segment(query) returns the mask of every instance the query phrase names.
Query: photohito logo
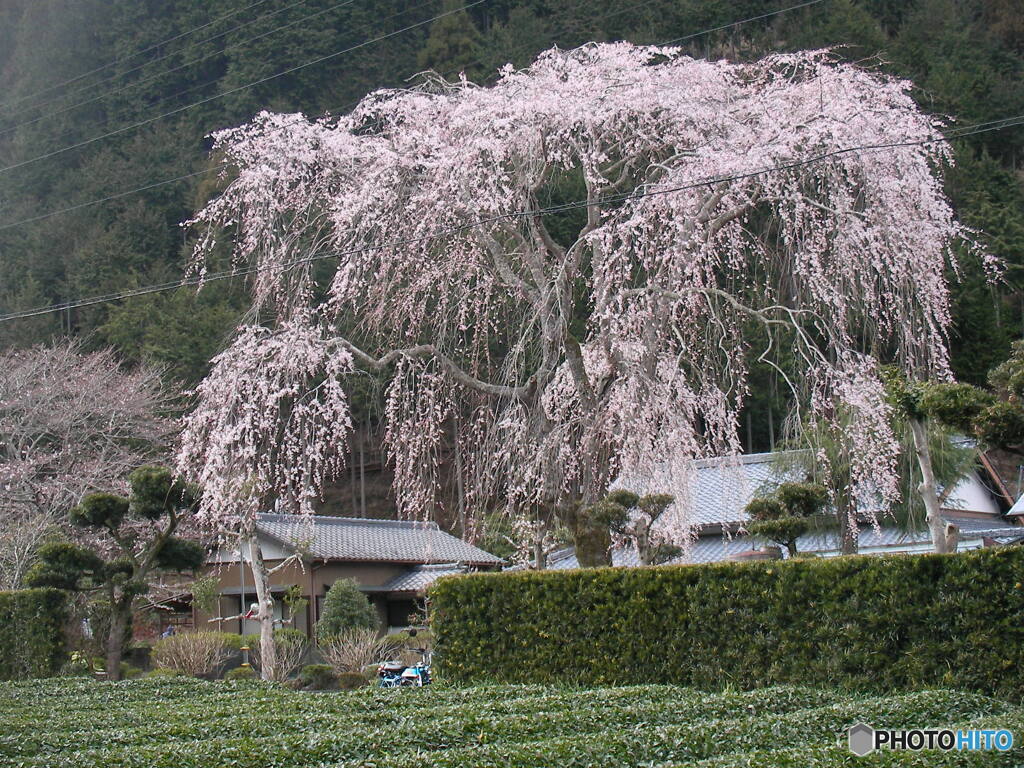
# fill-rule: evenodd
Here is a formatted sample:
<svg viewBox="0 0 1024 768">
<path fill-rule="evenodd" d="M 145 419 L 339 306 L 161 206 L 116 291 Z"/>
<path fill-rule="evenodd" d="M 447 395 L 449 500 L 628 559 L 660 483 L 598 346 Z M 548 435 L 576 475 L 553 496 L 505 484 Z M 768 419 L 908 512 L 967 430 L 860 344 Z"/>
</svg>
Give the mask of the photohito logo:
<svg viewBox="0 0 1024 768">
<path fill-rule="evenodd" d="M 1012 732 L 1004 729 L 964 730 L 940 729 L 923 729 L 901 730 L 876 729 L 865 723 L 857 723 L 849 728 L 847 734 L 849 748 L 856 756 L 863 756 L 880 749 L 919 751 L 925 749 L 948 751 L 971 751 L 994 750 L 1005 752 L 1013 748 L 1014 738 Z"/>
</svg>

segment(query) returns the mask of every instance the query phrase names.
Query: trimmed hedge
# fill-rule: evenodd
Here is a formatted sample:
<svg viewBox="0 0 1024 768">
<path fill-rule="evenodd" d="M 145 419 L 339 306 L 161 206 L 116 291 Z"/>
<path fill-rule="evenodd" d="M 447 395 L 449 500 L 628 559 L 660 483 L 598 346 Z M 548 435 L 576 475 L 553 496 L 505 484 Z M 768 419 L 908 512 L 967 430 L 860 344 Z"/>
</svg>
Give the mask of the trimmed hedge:
<svg viewBox="0 0 1024 768">
<path fill-rule="evenodd" d="M 670 682 L 704 688 L 753 687 L 781 683 L 820 684 L 869 691 L 951 686 L 1024 700 L 1024 548 L 1013 547 L 949 555 L 864 557 L 643 568 L 618 568 L 464 575 L 442 579 L 430 590 L 438 672 L 449 681 L 556 682 L 603 684 Z"/>
<path fill-rule="evenodd" d="M 55 589 L 44 588 L 4 592 L 0 592 L 0 680 L 48 677 L 55 675 L 66 661 L 66 647 L 65 626 L 68 620 L 67 594 Z"/>
</svg>

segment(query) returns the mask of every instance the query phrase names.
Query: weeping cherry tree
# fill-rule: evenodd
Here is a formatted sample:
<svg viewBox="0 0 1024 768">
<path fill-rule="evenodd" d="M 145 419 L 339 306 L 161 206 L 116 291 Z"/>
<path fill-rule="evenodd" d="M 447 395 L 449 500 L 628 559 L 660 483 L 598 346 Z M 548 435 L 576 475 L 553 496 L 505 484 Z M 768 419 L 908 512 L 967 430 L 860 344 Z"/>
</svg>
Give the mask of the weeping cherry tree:
<svg viewBox="0 0 1024 768">
<path fill-rule="evenodd" d="M 880 349 L 909 376 L 948 377 L 945 331 L 950 319 L 945 274 L 953 242 L 965 236 L 943 194 L 938 171 L 952 157 L 937 120 L 920 112 L 909 95 L 910 84 L 837 61 L 827 52 L 774 55 L 755 63 L 696 60 L 672 50 L 619 43 L 545 52 L 526 70 L 503 69 L 493 87 L 429 77 L 417 87 L 371 93 L 348 115 L 315 119 L 261 112 L 250 124 L 215 134 L 215 151 L 229 163 L 224 190 L 189 222 L 199 234 L 192 267 L 201 274 L 221 242 L 229 243 L 237 266 L 251 270 L 255 317 L 216 360 L 185 426 L 179 466 L 204 488 L 203 515 L 245 531 L 259 510 L 309 512 L 325 481 L 341 470 L 351 422 L 345 381 L 369 371 L 386 377 L 386 445 L 395 470 L 394 495 L 403 517 L 424 517 L 438 501 L 445 446 L 457 441 L 468 509 L 479 519 L 499 501 L 514 519 L 602 497 L 614 478 L 646 476 L 656 466 L 685 467 L 690 458 L 739 452 L 737 417 L 747 393 L 750 327 L 761 324 L 773 341 L 760 357 L 771 362 L 784 343 L 800 374 L 790 383 L 800 389 L 814 418 L 827 421 L 841 408 L 851 416 L 852 483 L 865 499 L 895 496 L 897 447 L 876 362 L 861 350 Z M 685 541 L 690 521 L 686 470 L 668 472 L 657 490 L 678 500 L 658 521 L 667 540 Z"/>
</svg>

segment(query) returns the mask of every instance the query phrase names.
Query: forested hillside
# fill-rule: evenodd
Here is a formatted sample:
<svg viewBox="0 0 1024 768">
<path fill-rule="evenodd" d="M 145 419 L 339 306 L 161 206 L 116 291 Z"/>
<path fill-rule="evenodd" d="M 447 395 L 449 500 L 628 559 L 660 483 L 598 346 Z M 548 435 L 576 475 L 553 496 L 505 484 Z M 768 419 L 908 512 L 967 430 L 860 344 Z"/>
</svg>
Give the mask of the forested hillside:
<svg viewBox="0 0 1024 768">
<path fill-rule="evenodd" d="M 180 279 L 190 235 L 179 225 L 218 189 L 217 158 L 209 158 L 209 132 L 245 121 L 258 111 L 342 112 L 371 89 L 400 86 L 425 69 L 484 82 L 503 64 L 525 65 L 542 49 L 617 38 L 643 44 L 675 41 L 696 56 L 746 58 L 772 51 L 837 45 L 837 54 L 914 80 L 922 106 L 968 125 L 1024 114 L 1024 11 L 1019 0 L 822 0 L 788 12 L 699 35 L 694 34 L 800 3 L 741 0 L 480 0 L 463 12 L 462 2 L 387 0 L 6 0 L 0 7 L 0 314 Z M 991 286 L 977 258 L 965 254 L 955 293 L 954 369 L 962 380 L 981 383 L 991 367 L 1003 360 L 1024 323 L 1024 126 L 958 139 L 956 165 L 946 183 L 960 215 L 1008 266 L 1003 284 Z M 0 345 L 28 345 L 70 332 L 95 347 L 114 345 L 129 361 L 150 360 L 166 365 L 170 376 L 194 384 L 247 306 L 240 281 L 220 281 L 202 289 L 185 288 L 1 323 Z M 785 407 L 766 372 L 758 378 L 751 406 L 750 448 L 766 448 Z"/>
</svg>

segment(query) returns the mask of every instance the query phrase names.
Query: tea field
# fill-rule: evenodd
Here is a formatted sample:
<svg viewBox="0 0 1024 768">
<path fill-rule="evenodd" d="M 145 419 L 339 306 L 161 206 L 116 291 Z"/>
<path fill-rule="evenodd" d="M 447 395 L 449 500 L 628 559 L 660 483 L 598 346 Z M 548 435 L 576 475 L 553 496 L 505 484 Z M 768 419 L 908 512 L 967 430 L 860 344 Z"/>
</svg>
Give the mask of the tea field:
<svg viewBox="0 0 1024 768">
<path fill-rule="evenodd" d="M 849 753 L 842 733 L 858 720 L 892 728 L 949 726 L 1010 729 L 1019 744 L 1024 738 L 1024 709 L 976 694 L 937 690 L 873 698 L 790 686 L 714 694 L 662 685 L 587 689 L 541 686 L 488 686 L 308 693 L 250 681 L 216 682 L 164 677 L 111 684 L 71 678 L 0 684 L 0 768 L 20 766 L 95 768 L 266 768 L 390 766 L 397 768 L 503 768 L 655 766 L 700 766 L 710 768 L 805 768 L 817 766 L 1007 766 L 1024 765 L 1024 748 L 1004 753 L 877 752 L 862 759 Z"/>
</svg>

